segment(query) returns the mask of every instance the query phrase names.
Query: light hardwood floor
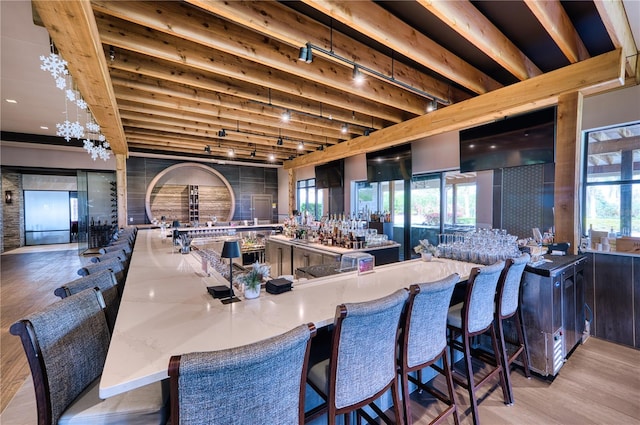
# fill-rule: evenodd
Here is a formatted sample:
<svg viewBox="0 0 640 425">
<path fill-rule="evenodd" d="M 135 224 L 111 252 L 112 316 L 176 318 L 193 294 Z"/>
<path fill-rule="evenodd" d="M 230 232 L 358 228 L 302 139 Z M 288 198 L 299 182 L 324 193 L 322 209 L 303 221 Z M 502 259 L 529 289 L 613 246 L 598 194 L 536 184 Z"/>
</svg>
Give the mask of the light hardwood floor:
<svg viewBox="0 0 640 425">
<path fill-rule="evenodd" d="M 77 244 L 63 244 L 35 247 L 26 247 L 4 253 L 0 257 L 0 271 L 1 275 L 0 296 L 0 411 L 3 411 L 13 396 L 31 374 L 19 337 L 9 334 L 9 327 L 16 321 L 27 315 L 37 311 L 43 307 L 59 299 L 53 293 L 54 289 L 69 281 L 78 278 L 77 270 L 91 260 L 87 257 L 78 256 Z"/>
<path fill-rule="evenodd" d="M 483 424 L 550 424 L 575 425 L 592 424 L 613 425 L 640 424 L 640 351 L 603 341 L 592 337 L 578 347 L 553 382 L 536 377 L 528 381 L 518 369 L 512 373 L 516 403 L 512 406 L 504 406 L 497 381 L 492 389 L 480 389 L 480 417 Z M 86 257 L 79 257 L 76 250 L 30 252 L 20 251 L 2 254 L 0 303 L 1 321 L 0 340 L 1 424 L 6 425 L 35 425 L 35 403 L 28 365 L 19 338 L 8 334 L 8 328 L 14 321 L 57 300 L 52 291 L 65 282 L 77 278 L 76 270 L 90 260 Z M 413 393 L 412 398 L 414 423 L 420 425 L 429 423 L 428 415 L 438 407 L 424 394 Z M 461 407 L 461 424 L 472 424 L 470 414 L 466 410 L 469 406 L 468 397 L 464 389 L 458 388 L 457 399 Z M 17 398 L 4 410 L 17 392 Z"/>
</svg>

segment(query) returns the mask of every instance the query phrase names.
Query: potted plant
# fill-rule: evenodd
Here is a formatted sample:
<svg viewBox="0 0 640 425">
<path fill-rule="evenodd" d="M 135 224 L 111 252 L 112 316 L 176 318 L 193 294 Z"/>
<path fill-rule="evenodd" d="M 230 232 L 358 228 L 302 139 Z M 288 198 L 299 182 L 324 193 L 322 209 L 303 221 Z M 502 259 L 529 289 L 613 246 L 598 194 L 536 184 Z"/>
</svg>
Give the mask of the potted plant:
<svg viewBox="0 0 640 425">
<path fill-rule="evenodd" d="M 431 261 L 432 257 L 437 254 L 437 247 L 431 245 L 429 241 L 425 239 L 426 240 L 420 240 L 418 245 L 414 247 L 414 251 L 419 254 L 420 254 L 423 261 Z"/>
<path fill-rule="evenodd" d="M 255 262 L 249 272 L 239 278 L 240 282 L 244 285 L 244 297 L 247 299 L 258 298 L 260 294 L 262 279 L 269 276 L 270 267 L 265 264 L 260 264 L 259 262 Z"/>
</svg>

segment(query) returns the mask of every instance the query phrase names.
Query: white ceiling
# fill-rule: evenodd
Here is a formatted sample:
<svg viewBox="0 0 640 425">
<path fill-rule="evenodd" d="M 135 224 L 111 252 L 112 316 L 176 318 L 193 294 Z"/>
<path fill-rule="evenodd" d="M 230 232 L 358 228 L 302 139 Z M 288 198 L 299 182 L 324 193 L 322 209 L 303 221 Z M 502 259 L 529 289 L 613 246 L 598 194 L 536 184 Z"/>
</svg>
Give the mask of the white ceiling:
<svg viewBox="0 0 640 425">
<path fill-rule="evenodd" d="M 1 53 L 0 84 L 1 101 L 0 106 L 1 123 L 0 127 L 1 131 L 54 136 L 56 133 L 56 123 L 61 122 L 65 119 L 65 110 L 64 93 L 56 88 L 54 80 L 49 73 L 41 70 L 39 57 L 50 53 L 48 33 L 45 28 L 33 25 L 31 10 L 31 2 L 27 0 L 12 1 L 2 0 L 0 4 L 1 29 L 0 49 Z M 623 0 L 636 43 L 640 48 L 640 0 Z M 74 105 L 68 112 L 70 117 L 75 119 L 76 109 Z M 15 99 L 17 104 L 9 104 L 6 99 Z M 49 128 L 42 130 L 41 125 Z"/>
</svg>

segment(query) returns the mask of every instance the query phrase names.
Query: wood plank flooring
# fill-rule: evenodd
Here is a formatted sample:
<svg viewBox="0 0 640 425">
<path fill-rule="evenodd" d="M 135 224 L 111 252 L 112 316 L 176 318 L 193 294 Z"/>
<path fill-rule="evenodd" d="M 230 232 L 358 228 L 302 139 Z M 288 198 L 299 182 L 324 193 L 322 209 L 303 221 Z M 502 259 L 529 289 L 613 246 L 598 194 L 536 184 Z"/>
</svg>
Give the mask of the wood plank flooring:
<svg viewBox="0 0 640 425">
<path fill-rule="evenodd" d="M 9 327 L 16 321 L 58 300 L 52 291 L 64 283 L 78 278 L 77 269 L 90 262 L 89 257 L 78 256 L 77 243 L 39 247 L 26 247 L 4 253 L 0 256 L 0 271 L 1 275 L 0 294 L 0 377 L 1 381 L 0 398 L 0 411 L 3 411 L 16 392 L 30 376 L 30 370 L 19 337 L 9 334 Z"/>
<path fill-rule="evenodd" d="M 519 370 L 512 373 L 516 403 L 512 406 L 504 406 L 497 382 L 489 391 L 481 388 L 479 409 L 482 423 L 492 425 L 510 424 L 615 425 L 640 424 L 640 351 L 591 337 L 585 344 L 578 347 L 553 382 L 536 377 L 528 381 Z M 0 400 L 0 423 L 8 425 L 34 425 L 35 405 L 28 367 L 19 339 L 8 333 L 9 326 L 16 320 L 57 300 L 52 291 L 65 282 L 77 278 L 76 269 L 89 262 L 89 258 L 77 256 L 77 249 L 40 252 L 13 251 L 1 255 L 0 317 Z M 414 425 L 429 424 L 429 415 L 438 408 L 426 395 L 415 392 L 412 396 Z M 468 396 L 464 389 L 457 388 L 457 399 L 461 407 L 461 424 L 471 424 Z M 20 389 L 17 399 L 5 410 L 10 401 Z"/>
<path fill-rule="evenodd" d="M 615 344 L 591 337 L 584 344 L 577 347 L 553 381 L 535 376 L 528 380 L 518 368 L 511 373 L 515 402 L 512 406 L 505 406 L 497 379 L 479 390 L 479 413 L 482 424 L 549 425 L 553 424 L 572 425 L 625 425 L 640 424 L 640 350 Z M 427 392 L 419 394 L 415 391 L 412 395 L 412 415 L 415 425 L 428 424 L 443 405 L 437 406 Z M 456 387 L 456 399 L 460 406 L 460 420 L 462 424 L 472 424 L 468 394 L 464 388 Z M 438 376 L 435 381 L 439 388 L 446 388 Z"/>
</svg>

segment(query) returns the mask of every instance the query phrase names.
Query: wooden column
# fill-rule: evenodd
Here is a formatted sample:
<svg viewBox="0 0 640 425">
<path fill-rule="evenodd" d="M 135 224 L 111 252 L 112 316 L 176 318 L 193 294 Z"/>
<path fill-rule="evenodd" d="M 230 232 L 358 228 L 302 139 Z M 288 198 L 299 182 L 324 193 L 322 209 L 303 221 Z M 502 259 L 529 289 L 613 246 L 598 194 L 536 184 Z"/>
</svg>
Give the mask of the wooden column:
<svg viewBox="0 0 640 425">
<path fill-rule="evenodd" d="M 122 154 L 115 154 L 116 160 L 116 173 L 117 195 L 117 201 L 118 227 L 121 228 L 126 227 L 128 223 L 127 216 L 127 189 L 126 166 L 126 155 Z"/>
<path fill-rule="evenodd" d="M 287 214 L 291 214 L 294 209 L 296 209 L 296 190 L 295 173 L 295 169 L 288 169 L 289 187 L 289 201 L 288 210 Z"/>
<path fill-rule="evenodd" d="M 555 168 L 554 210 L 555 242 L 571 242 L 570 252 L 576 254 L 580 242 L 581 228 L 579 185 L 580 180 L 581 146 L 580 134 L 582 122 L 583 95 L 579 91 L 559 96 L 557 114 L 556 155 Z"/>
</svg>

